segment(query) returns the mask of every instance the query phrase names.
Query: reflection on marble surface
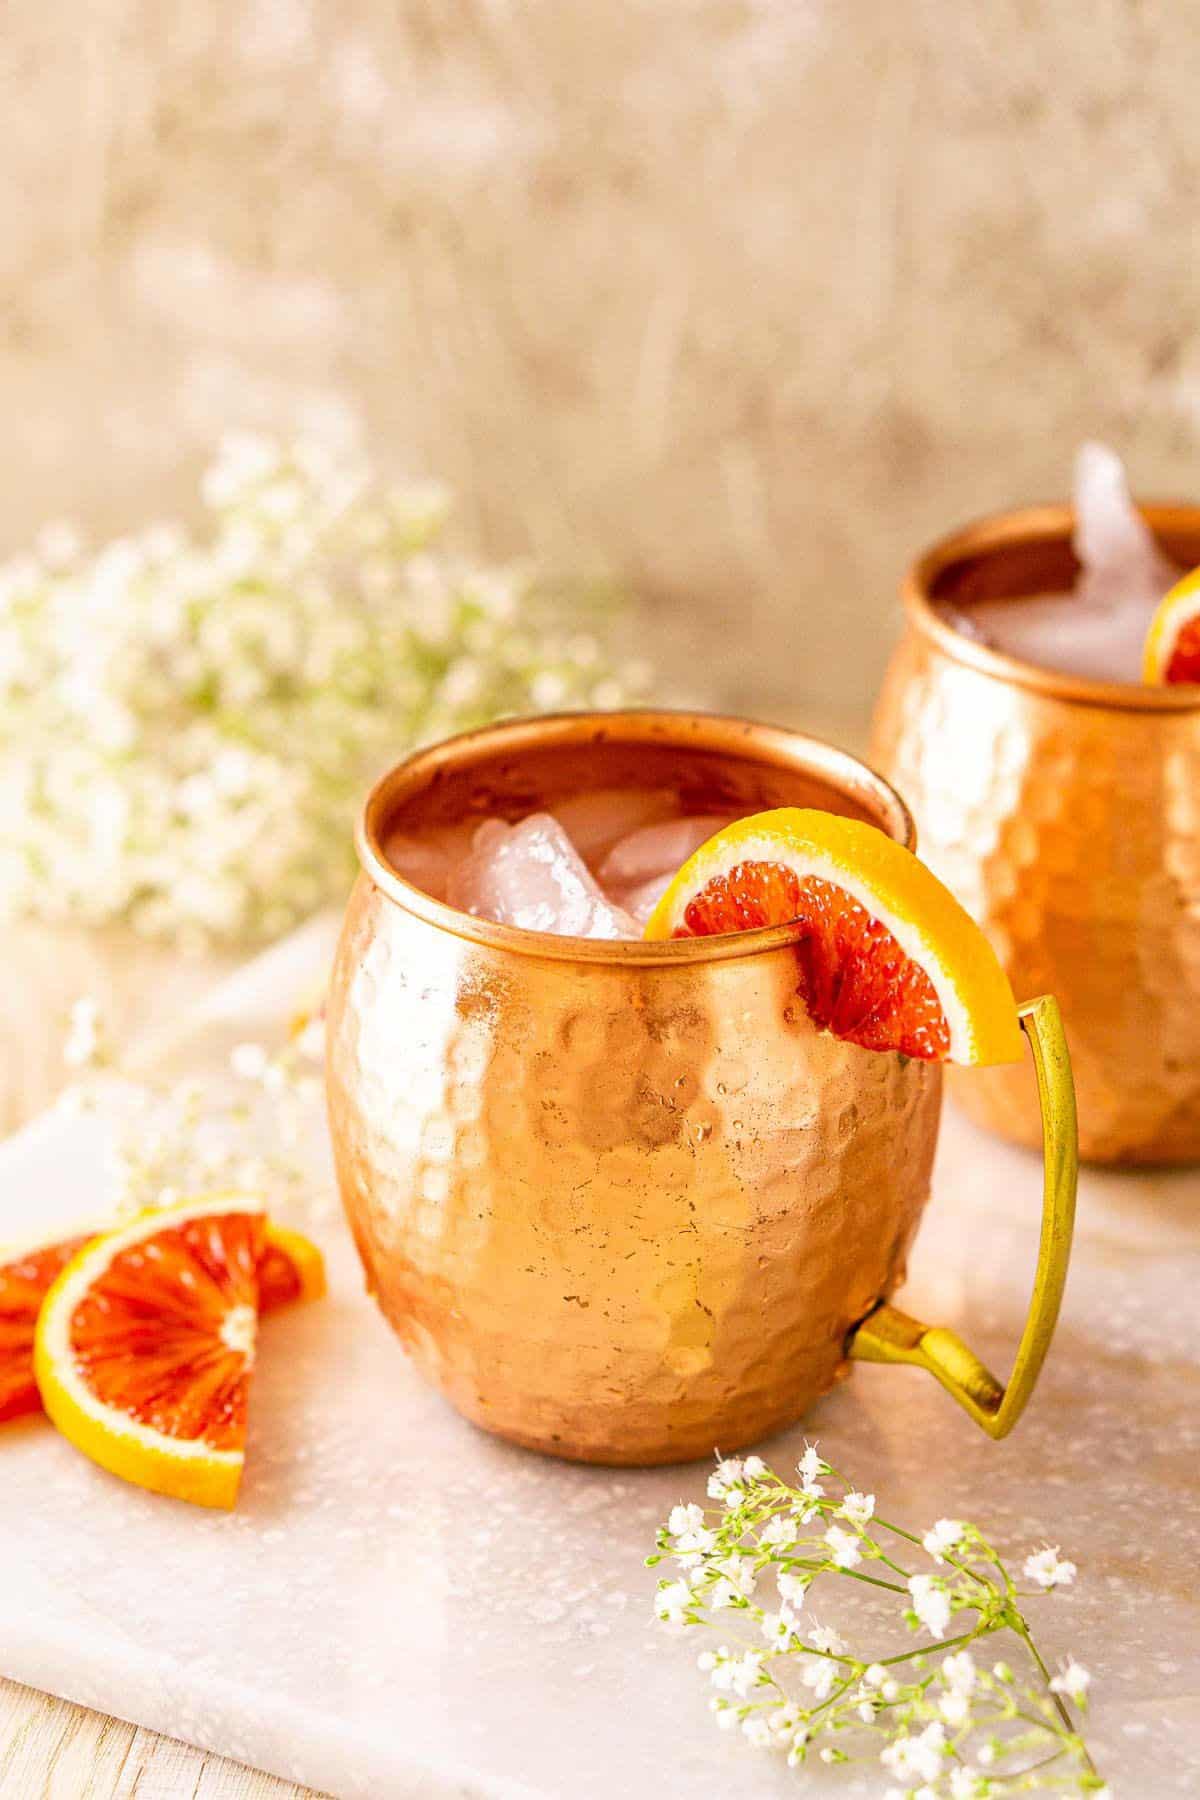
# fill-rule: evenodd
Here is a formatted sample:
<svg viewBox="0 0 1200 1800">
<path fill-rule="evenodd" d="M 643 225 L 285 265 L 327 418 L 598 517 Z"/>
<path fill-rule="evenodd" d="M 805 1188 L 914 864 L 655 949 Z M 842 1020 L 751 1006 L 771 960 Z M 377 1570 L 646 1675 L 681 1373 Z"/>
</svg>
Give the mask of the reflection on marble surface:
<svg viewBox="0 0 1200 1800">
<path fill-rule="evenodd" d="M 270 1321 L 263 1333 L 243 1502 L 232 1517 L 201 1514 L 122 1486 L 83 1462 L 39 1421 L 6 1432 L 0 1530 L 24 1548 L 0 1622 L 0 1671 L 346 1796 L 447 1795 L 559 1800 L 567 1770 L 576 1800 L 876 1796 L 887 1781 L 823 1768 L 796 1773 L 712 1728 L 693 1638 L 672 1641 L 652 1622 L 653 1577 L 642 1561 L 671 1502 L 702 1497 L 706 1468 L 606 1472 L 550 1462 L 479 1435 L 419 1384 L 363 1293 L 352 1252 L 338 1226 L 328 1232 L 333 1290 L 328 1304 Z M 763 1447 L 781 1468 L 795 1459 L 806 1431 L 898 1521 L 926 1525 L 939 1515 L 976 1517 L 1007 1552 L 1055 1541 L 1080 1565 L 1076 1588 L 1030 1605 L 1051 1659 L 1073 1649 L 1096 1676 L 1090 1740 L 1116 1794 L 1174 1800 L 1200 1787 L 1200 1605 L 1194 1593 L 1200 1534 L 1195 1511 L 1197 1357 L 1184 1329 L 1200 1271 L 1200 1183 L 1190 1174 L 1084 1175 L 1077 1251 L 1058 1340 L 1030 1409 L 1010 1440 L 993 1445 L 917 1371 L 862 1366 L 798 1428 Z M 1041 1180 L 1034 1158 L 988 1141 L 948 1114 L 930 1212 L 921 1233 L 904 1302 L 921 1315 L 956 1326 L 1001 1369 L 1015 1346 L 1034 1262 Z M 43 1120 L 0 1152 L 0 1230 L 77 1206 L 110 1126 L 99 1120 Z M 243 977 L 238 1004 L 212 1011 L 205 1055 L 286 1010 L 303 977 L 296 955 L 276 952 L 262 964 L 270 990 Z"/>
</svg>

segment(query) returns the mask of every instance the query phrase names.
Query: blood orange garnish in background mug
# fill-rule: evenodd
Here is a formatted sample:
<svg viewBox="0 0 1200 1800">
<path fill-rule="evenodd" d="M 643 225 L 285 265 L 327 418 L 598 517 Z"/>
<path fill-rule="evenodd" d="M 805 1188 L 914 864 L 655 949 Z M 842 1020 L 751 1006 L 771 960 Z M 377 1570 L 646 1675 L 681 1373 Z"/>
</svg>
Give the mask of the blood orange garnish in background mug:
<svg viewBox="0 0 1200 1800">
<path fill-rule="evenodd" d="M 908 850 L 872 825 L 812 809 L 784 808 L 743 819 L 717 833 L 686 862 L 662 896 L 646 927 L 646 939 L 704 937 L 795 922 L 801 995 L 813 1022 L 845 1040 L 877 1051 L 896 1051 L 926 1060 L 978 1064 L 1018 1061 L 1024 1046 L 1012 990 L 987 939 L 941 882 Z"/>
</svg>

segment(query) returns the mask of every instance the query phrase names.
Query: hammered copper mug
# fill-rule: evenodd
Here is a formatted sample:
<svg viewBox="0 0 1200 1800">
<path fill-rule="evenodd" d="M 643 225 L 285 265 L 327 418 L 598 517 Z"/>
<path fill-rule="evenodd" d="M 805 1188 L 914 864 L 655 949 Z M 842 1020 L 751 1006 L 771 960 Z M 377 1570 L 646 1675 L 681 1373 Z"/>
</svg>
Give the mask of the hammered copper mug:
<svg viewBox="0 0 1200 1800">
<path fill-rule="evenodd" d="M 1008 1431 L 1032 1389 L 1053 1328 L 1066 1270 L 1075 1195 L 1071 1085 L 1053 1001 L 1024 1010 L 1047 1109 L 1046 1199 L 1034 1302 L 1007 1392 L 951 1332 L 928 1329 L 889 1304 L 928 1194 L 941 1102 L 939 1066 L 851 1046 L 815 1028 L 798 1000 L 793 927 L 669 943 L 591 941 L 517 930 L 459 913 L 406 883 L 386 861 L 387 835 L 473 816 L 521 816 L 585 787 L 672 785 L 689 811 L 754 811 L 785 804 L 814 805 L 869 821 L 911 846 L 913 823 L 894 790 L 850 756 L 784 730 L 691 714 L 630 713 L 549 718 L 495 726 L 420 753 L 385 776 L 367 800 L 357 838 L 362 870 L 347 912 L 328 1003 L 328 1091 L 340 1191 L 372 1291 L 420 1370 L 470 1420 L 520 1444 L 583 1461 L 647 1465 L 731 1450 L 799 1417 L 855 1356 L 925 1366 L 993 1436 Z"/>
<path fill-rule="evenodd" d="M 875 716 L 872 759 L 902 790 L 918 822 L 923 857 L 986 929 L 1019 996 L 1051 990 L 1061 1002 L 1078 1090 L 1081 1155 L 1113 1164 L 1168 1162 L 1200 1158 L 1200 689 L 1097 682 L 1025 664 L 967 637 L 938 613 L 943 601 L 968 614 L 972 601 L 1071 589 L 1079 568 L 1070 545 L 1075 516 L 1068 506 L 1045 506 L 988 517 L 932 546 L 904 579 L 906 633 L 888 669 Z M 1026 1145 L 1041 1141 L 1039 1111 L 1021 1068 L 953 1075 L 955 1097 L 980 1124 Z M 1140 509 L 1167 555 L 1188 567 L 1200 561 L 1200 507 L 1152 505 Z"/>
</svg>

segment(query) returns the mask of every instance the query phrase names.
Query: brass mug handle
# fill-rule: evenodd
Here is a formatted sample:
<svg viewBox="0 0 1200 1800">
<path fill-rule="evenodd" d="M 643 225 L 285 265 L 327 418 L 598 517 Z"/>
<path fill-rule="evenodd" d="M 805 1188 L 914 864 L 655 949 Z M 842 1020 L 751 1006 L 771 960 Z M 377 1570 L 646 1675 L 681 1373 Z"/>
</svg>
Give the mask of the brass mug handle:
<svg viewBox="0 0 1200 1800">
<path fill-rule="evenodd" d="M 1003 1438 L 1014 1427 L 1033 1391 L 1053 1336 L 1067 1276 L 1074 1224 L 1078 1166 L 1076 1105 L 1070 1060 L 1060 1009 L 1052 996 L 1041 996 L 1019 1007 L 1020 1022 L 1032 1048 L 1043 1128 L 1043 1208 L 1039 1252 L 1030 1307 L 1009 1381 L 1002 1385 L 952 1330 L 924 1325 L 887 1302 L 881 1302 L 851 1334 L 846 1353 L 855 1360 L 916 1365 L 929 1371 L 993 1439 Z"/>
</svg>

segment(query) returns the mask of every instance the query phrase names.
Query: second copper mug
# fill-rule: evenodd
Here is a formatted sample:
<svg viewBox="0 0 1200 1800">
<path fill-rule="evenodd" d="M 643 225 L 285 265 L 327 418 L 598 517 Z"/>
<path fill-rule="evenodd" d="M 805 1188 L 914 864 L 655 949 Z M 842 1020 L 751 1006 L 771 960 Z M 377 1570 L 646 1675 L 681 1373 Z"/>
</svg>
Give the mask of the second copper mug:
<svg viewBox="0 0 1200 1800">
<path fill-rule="evenodd" d="M 1200 1159 L 1200 689 L 1097 682 L 1022 663 L 966 636 L 939 614 L 942 601 L 968 614 L 973 601 L 1071 589 L 1079 569 L 1071 549 L 1074 514 L 1067 506 L 1045 506 L 988 517 L 932 546 L 911 568 L 905 582 L 906 633 L 889 667 L 875 717 L 872 758 L 904 793 L 918 822 L 923 856 L 988 932 L 1019 998 L 1048 989 L 1061 1001 L 1078 1091 L 1081 1153 L 1085 1158 L 1120 1164 Z M 1027 1145 L 1041 1141 L 1037 1104 L 1019 1067 L 956 1076 L 955 1096 L 979 1123 Z M 1151 504 L 1141 509 L 1166 554 L 1185 567 L 1200 563 L 1200 508 Z"/>
<path fill-rule="evenodd" d="M 1069 1072 L 1053 1001 L 1024 1010 L 1047 1115 L 1046 1198 L 1035 1298 L 1007 1391 L 952 1332 L 927 1328 L 890 1304 L 927 1198 L 942 1096 L 938 1066 L 853 1046 L 815 1028 L 798 1000 L 793 927 L 669 943 L 587 941 L 518 930 L 460 913 L 404 882 L 386 860 L 387 834 L 474 816 L 521 816 L 587 787 L 670 785 L 693 812 L 810 804 L 866 820 L 911 846 L 912 821 L 894 790 L 851 757 L 793 733 L 724 718 L 629 712 L 508 723 L 424 751 L 388 774 L 367 800 L 358 839 L 362 870 L 345 919 L 328 1006 L 328 1091 L 338 1182 L 370 1287 L 417 1366 L 470 1420 L 516 1442 L 577 1460 L 644 1465 L 731 1450 L 799 1417 L 855 1356 L 924 1366 L 996 1437 L 1008 1430 L 1030 1393 L 1052 1332 L 1066 1270 L 1074 1202 L 1074 1134 Z"/>
</svg>

